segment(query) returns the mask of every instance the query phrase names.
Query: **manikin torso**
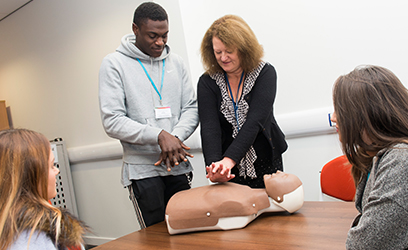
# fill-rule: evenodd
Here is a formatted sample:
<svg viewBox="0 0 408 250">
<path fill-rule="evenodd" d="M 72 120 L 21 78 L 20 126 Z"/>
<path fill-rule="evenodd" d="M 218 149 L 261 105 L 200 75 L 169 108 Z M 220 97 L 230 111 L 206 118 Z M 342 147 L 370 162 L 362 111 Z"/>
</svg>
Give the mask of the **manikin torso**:
<svg viewBox="0 0 408 250">
<path fill-rule="evenodd" d="M 169 233 L 174 234 L 197 231 L 214 230 L 227 230 L 240 228 L 244 227 L 261 214 L 265 212 L 278 212 L 285 211 L 292 213 L 298 210 L 303 204 L 303 189 L 302 184 L 297 176 L 279 171 L 275 174 L 264 176 L 266 189 L 254 189 L 244 185 L 228 182 L 205 186 L 179 192 L 172 197 L 167 205 L 165 217 Z"/>
</svg>

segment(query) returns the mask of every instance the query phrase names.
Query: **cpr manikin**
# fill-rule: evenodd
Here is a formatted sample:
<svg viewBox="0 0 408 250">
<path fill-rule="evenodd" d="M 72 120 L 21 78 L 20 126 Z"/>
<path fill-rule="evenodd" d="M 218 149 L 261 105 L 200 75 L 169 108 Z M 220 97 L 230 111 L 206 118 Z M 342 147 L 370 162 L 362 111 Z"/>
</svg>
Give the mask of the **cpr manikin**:
<svg viewBox="0 0 408 250">
<path fill-rule="evenodd" d="M 263 213 L 268 212 L 280 212 L 285 211 L 292 213 L 301 208 L 304 200 L 304 196 L 302 183 L 297 176 L 279 171 L 276 174 L 264 175 L 265 189 L 255 189 L 247 186 L 229 182 L 214 184 L 182 191 L 175 194 L 169 201 L 166 210 L 165 218 L 169 234 L 176 234 L 196 231 L 217 230 L 226 230 L 242 228 L 244 227 Z"/>
</svg>

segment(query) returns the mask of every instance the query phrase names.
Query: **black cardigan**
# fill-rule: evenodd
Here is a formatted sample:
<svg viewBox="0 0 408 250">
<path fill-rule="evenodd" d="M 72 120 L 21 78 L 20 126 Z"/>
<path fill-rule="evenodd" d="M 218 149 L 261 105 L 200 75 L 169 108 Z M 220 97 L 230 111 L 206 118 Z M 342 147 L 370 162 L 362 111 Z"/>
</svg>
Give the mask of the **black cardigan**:
<svg viewBox="0 0 408 250">
<path fill-rule="evenodd" d="M 280 155 L 287 150 L 287 144 L 283 133 L 276 122 L 273 111 L 273 106 L 276 94 L 276 72 L 274 68 L 271 64 L 267 63 L 261 71 L 251 91 L 244 97 L 249 105 L 246 121 L 240 130 L 236 138 L 232 138 L 232 125 L 228 122 L 220 111 L 220 107 L 222 99 L 221 92 L 215 81 L 208 74 L 204 74 L 200 77 L 197 88 L 198 94 L 198 108 L 201 130 L 201 136 L 204 159 L 207 166 L 214 162 L 220 161 L 224 157 L 229 157 L 237 163 L 243 158 L 250 147 L 255 141 L 260 133 L 269 141 L 272 151 L 269 156 L 271 160 L 275 157 Z"/>
</svg>

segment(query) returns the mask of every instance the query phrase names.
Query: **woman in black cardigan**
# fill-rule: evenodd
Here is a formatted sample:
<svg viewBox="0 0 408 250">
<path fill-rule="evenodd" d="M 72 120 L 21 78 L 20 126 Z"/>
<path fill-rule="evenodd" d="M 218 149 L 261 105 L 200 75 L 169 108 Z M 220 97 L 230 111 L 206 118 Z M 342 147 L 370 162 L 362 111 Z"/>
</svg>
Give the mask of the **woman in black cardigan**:
<svg viewBox="0 0 408 250">
<path fill-rule="evenodd" d="M 283 134 L 274 118 L 273 107 L 276 94 L 276 72 L 273 66 L 261 60 L 263 53 L 263 48 L 258 42 L 253 32 L 242 18 L 232 15 L 227 15 L 215 21 L 205 34 L 201 46 L 202 61 L 206 71 L 200 78 L 198 84 L 198 106 L 201 128 L 202 147 L 206 165 L 207 177 L 214 182 L 221 182 L 230 181 L 247 185 L 253 188 L 264 188 L 263 175 L 270 174 L 283 169 L 282 160 L 282 153 L 288 148 Z"/>
</svg>

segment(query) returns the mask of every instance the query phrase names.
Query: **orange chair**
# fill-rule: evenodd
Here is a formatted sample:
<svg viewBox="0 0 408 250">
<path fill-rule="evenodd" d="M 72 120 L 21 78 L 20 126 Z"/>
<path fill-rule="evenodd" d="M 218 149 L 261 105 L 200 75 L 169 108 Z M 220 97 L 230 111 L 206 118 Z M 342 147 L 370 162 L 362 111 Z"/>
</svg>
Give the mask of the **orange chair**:
<svg viewBox="0 0 408 250">
<path fill-rule="evenodd" d="M 353 201 L 356 191 L 354 181 L 351 174 L 351 165 L 348 161 L 346 156 L 342 155 L 332 160 L 323 166 L 320 177 L 320 181 L 322 193 L 335 198 L 345 201 Z"/>
</svg>

